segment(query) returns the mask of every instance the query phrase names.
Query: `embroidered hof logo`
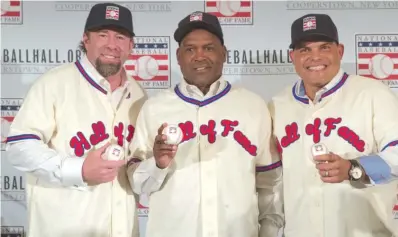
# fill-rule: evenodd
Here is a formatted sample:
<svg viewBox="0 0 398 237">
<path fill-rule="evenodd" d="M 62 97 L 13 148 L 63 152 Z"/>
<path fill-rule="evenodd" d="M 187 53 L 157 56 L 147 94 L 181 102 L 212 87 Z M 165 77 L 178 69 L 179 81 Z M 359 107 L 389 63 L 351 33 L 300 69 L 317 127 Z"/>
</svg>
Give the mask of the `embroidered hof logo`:
<svg viewBox="0 0 398 237">
<path fill-rule="evenodd" d="M 1 150 L 4 151 L 7 139 L 11 124 L 14 119 L 14 118 L 23 102 L 23 99 L 15 98 L 2 98 L 1 101 Z"/>
<path fill-rule="evenodd" d="M 203 15 L 201 12 L 195 12 L 196 13 L 192 13 L 190 16 L 190 21 L 202 21 Z"/>
<path fill-rule="evenodd" d="M 314 16 L 309 16 L 311 17 L 307 17 L 303 19 L 303 31 L 312 30 L 316 29 L 316 17 Z"/>
<path fill-rule="evenodd" d="M 359 75 L 380 80 L 392 88 L 398 88 L 398 34 L 379 35 L 373 34 L 362 34 L 360 35 L 356 35 L 356 48 L 357 56 L 356 54 L 357 74 Z"/>
<path fill-rule="evenodd" d="M 107 6 L 106 9 L 106 15 L 105 17 L 106 19 L 119 20 L 119 8 L 114 6 Z"/>
<path fill-rule="evenodd" d="M 20 0 L 1 0 L 1 24 L 21 24 L 23 23 L 22 12 L 22 1 Z"/>
<path fill-rule="evenodd" d="M 162 89 L 169 88 L 171 84 L 170 79 L 170 36 L 146 36 L 144 37 L 134 37 L 134 49 L 125 64 L 125 68 L 128 74 L 132 76 L 137 81 L 146 89 Z"/>
<path fill-rule="evenodd" d="M 253 25 L 253 0 L 244 0 L 240 1 L 232 0 L 221 0 L 223 1 L 215 0 L 205 0 L 205 12 L 212 14 L 218 17 L 220 24 L 225 25 Z"/>
</svg>

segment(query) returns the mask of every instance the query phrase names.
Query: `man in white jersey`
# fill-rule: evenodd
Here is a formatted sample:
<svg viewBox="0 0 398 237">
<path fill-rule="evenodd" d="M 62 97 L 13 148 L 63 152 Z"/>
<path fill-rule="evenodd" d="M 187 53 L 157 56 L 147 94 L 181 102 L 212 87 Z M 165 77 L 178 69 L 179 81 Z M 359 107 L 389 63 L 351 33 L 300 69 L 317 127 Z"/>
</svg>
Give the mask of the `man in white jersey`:
<svg viewBox="0 0 398 237">
<path fill-rule="evenodd" d="M 226 55 L 222 29 L 216 16 L 201 12 L 194 12 L 180 21 L 173 38 L 180 44 L 176 55 L 184 78 L 175 88 L 162 92 L 151 98 L 144 104 L 137 120 L 136 134 L 131 146 L 133 160 L 129 162 L 128 175 L 134 191 L 138 194 L 149 195 L 149 213 L 146 236 L 155 237 L 259 237 L 276 236 L 283 223 L 281 196 L 281 173 L 280 162 L 276 148 L 271 146 L 271 118 L 264 100 L 246 89 L 233 86 L 222 77 L 222 70 Z M 167 145 L 162 131 L 166 124 L 176 124 L 182 129 L 183 139 L 179 145 Z"/>
<path fill-rule="evenodd" d="M 103 159 L 102 154 L 111 142 L 117 144 L 127 151 L 133 136 L 136 118 L 146 96 L 141 87 L 124 70 L 123 65 L 132 50 L 134 32 L 131 12 L 126 8 L 112 3 L 100 3 L 91 9 L 85 26 L 82 43 L 85 54 L 82 59 L 74 63 L 63 65 L 49 71 L 36 80 L 30 89 L 10 129 L 7 148 L 7 156 L 12 165 L 19 170 L 26 172 L 27 182 L 29 237 L 138 237 L 138 229 L 135 199 L 126 175 L 125 160 L 112 161 Z"/>
<path fill-rule="evenodd" d="M 398 174 L 398 101 L 396 95 L 385 85 L 379 81 L 355 75 L 349 75 L 340 67 L 345 47 L 339 43 L 337 28 L 329 16 L 322 14 L 308 14 L 294 21 L 291 28 L 291 57 L 297 73 L 301 79 L 274 97 L 270 104 L 270 111 L 273 118 L 274 134 L 277 138 L 283 161 L 284 205 L 286 225 L 284 231 L 285 237 L 391 237 L 391 233 L 377 216 L 362 188 L 373 185 L 380 186 L 396 181 Z M 324 144 L 327 151 L 324 155 L 317 155 Z M 389 218 L 393 218 L 391 214 L 394 206 L 391 201 L 389 209 Z M 391 189 L 390 194 L 393 198 L 395 190 Z M 314 156 L 312 150 L 314 144 L 318 144 L 314 151 Z"/>
</svg>

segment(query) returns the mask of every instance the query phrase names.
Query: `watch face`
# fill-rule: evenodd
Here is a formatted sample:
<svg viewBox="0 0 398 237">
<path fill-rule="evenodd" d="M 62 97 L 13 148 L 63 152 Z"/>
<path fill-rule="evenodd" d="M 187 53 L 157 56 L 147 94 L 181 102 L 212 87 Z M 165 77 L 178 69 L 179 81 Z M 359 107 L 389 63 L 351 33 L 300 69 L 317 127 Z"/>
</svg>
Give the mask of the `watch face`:
<svg viewBox="0 0 398 237">
<path fill-rule="evenodd" d="M 362 170 L 358 167 L 356 167 L 351 170 L 351 174 L 352 178 L 356 179 L 360 179 L 362 176 Z"/>
</svg>

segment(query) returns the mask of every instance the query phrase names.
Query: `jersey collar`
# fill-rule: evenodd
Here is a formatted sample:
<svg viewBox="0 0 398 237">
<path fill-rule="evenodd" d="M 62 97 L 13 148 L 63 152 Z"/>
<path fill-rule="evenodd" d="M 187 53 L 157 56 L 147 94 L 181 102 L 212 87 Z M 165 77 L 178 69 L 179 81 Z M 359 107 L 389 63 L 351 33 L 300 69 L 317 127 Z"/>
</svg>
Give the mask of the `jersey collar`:
<svg viewBox="0 0 398 237">
<path fill-rule="evenodd" d="M 177 96 L 186 102 L 196 105 L 200 107 L 205 106 L 223 97 L 229 92 L 231 88 L 231 84 L 227 81 L 221 77 L 211 85 L 208 93 L 205 96 L 196 86 L 188 84 L 184 79 L 177 85 L 176 85 L 174 90 Z"/>
<path fill-rule="evenodd" d="M 108 82 L 104 77 L 100 75 L 96 69 L 88 59 L 86 55 L 84 55 L 81 59 L 81 60 L 75 62 L 75 64 L 77 68 L 81 74 L 89 83 L 91 85 L 98 90 L 104 94 L 107 94 L 108 91 L 110 91 L 110 86 Z M 121 83 L 123 88 L 127 88 L 128 85 L 132 79 L 128 76 L 127 75 L 127 80 L 125 80 Z"/>
<path fill-rule="evenodd" d="M 346 73 L 341 69 L 339 71 L 333 79 L 319 91 L 317 93 L 315 97 L 318 100 L 314 102 L 316 103 L 320 102 L 322 99 L 332 94 L 342 87 L 348 78 L 348 74 Z M 292 89 L 292 93 L 294 98 L 298 101 L 305 104 L 309 104 L 309 99 L 306 94 L 303 82 L 301 79 L 297 82 L 296 82 Z"/>
</svg>

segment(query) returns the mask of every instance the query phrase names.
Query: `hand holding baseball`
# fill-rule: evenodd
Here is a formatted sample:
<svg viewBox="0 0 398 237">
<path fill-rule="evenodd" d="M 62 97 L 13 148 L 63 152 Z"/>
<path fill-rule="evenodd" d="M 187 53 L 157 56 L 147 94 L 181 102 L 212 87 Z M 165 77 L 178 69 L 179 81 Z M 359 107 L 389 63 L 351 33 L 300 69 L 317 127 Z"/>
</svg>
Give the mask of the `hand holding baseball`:
<svg viewBox="0 0 398 237">
<path fill-rule="evenodd" d="M 166 122 L 159 127 L 157 137 L 156 135 L 153 150 L 154 157 L 156 161 L 156 165 L 161 169 L 166 168 L 170 163 L 174 157 L 177 151 L 178 145 L 182 139 L 182 134 L 181 130 L 178 126 L 174 125 L 168 125 Z"/>
<path fill-rule="evenodd" d="M 93 185 L 109 182 L 113 181 L 117 175 L 119 170 L 125 163 L 124 159 L 118 160 L 104 160 L 104 154 L 107 148 L 112 144 L 108 143 L 98 149 L 94 149 L 88 152 L 83 164 L 82 171 L 83 180 L 87 183 Z"/>
<path fill-rule="evenodd" d="M 326 183 L 339 183 L 345 180 L 349 180 L 349 172 L 351 165 L 349 161 L 344 159 L 337 155 L 329 152 L 325 145 L 321 144 L 315 144 L 312 149 L 313 158 L 316 164 L 316 168 L 318 169 L 322 181 Z"/>
</svg>

